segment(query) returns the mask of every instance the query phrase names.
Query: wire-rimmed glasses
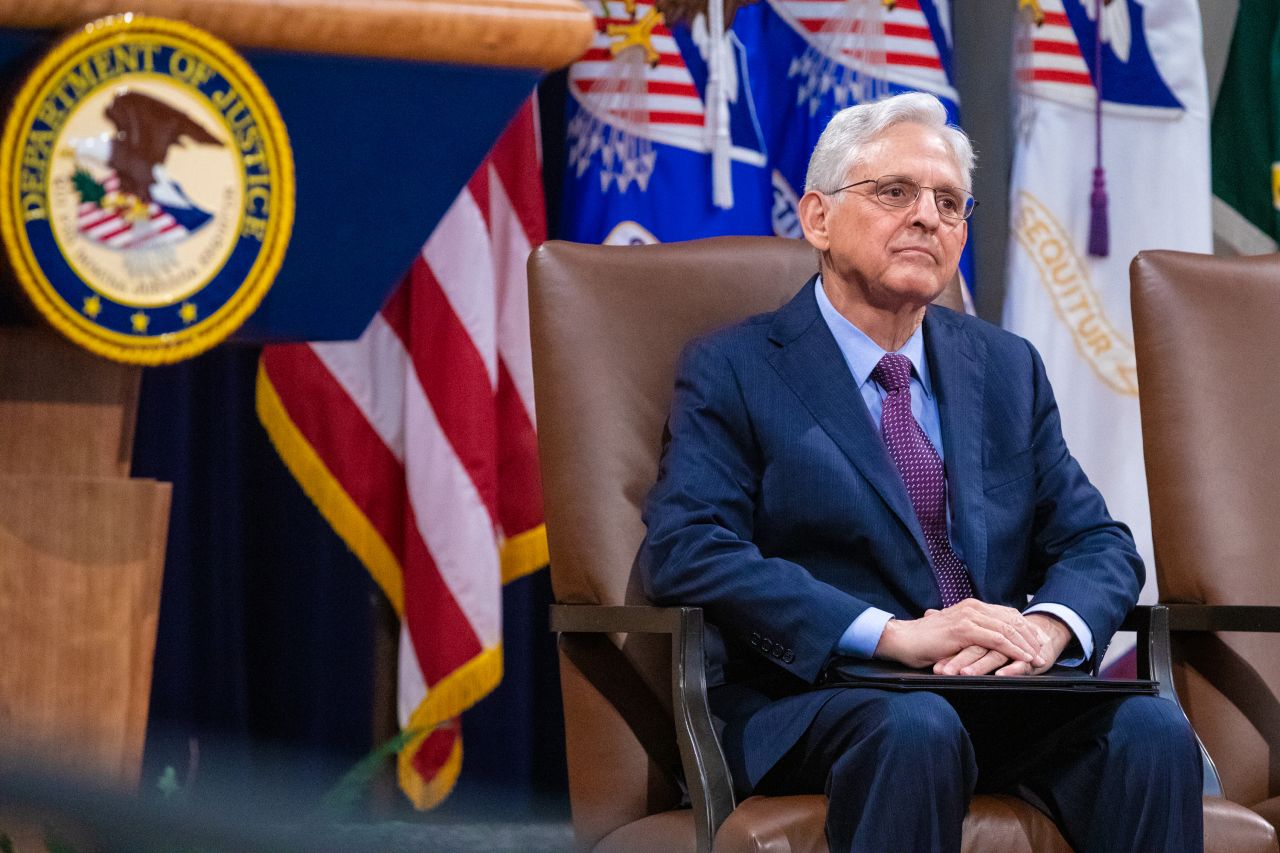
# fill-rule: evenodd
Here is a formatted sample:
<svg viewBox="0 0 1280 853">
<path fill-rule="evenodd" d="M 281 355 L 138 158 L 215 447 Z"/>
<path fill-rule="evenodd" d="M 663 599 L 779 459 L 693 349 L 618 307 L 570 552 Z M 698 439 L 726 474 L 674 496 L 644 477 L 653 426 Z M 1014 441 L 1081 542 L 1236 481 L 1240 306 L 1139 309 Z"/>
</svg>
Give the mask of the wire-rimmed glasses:
<svg viewBox="0 0 1280 853">
<path fill-rule="evenodd" d="M 887 206 L 903 208 L 913 205 L 918 198 L 922 189 L 932 190 L 939 215 L 950 220 L 966 220 L 971 216 L 978 203 L 969 191 L 956 187 L 930 187 L 921 185 L 909 177 L 888 175 L 875 179 L 867 179 L 844 186 L 825 194 L 832 195 L 869 183 L 876 185 L 874 191 L 876 198 Z"/>
</svg>

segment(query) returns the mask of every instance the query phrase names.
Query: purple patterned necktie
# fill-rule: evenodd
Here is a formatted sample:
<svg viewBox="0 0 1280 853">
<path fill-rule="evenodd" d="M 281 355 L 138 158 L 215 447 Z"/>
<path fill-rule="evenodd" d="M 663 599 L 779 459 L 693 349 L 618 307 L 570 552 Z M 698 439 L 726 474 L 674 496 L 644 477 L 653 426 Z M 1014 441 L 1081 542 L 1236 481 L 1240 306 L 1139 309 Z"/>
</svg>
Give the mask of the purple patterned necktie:
<svg viewBox="0 0 1280 853">
<path fill-rule="evenodd" d="M 887 393 L 882 409 L 881 428 L 884 441 L 906 486 L 908 495 L 922 529 L 944 608 L 974 595 L 968 570 L 951 546 L 946 521 L 946 483 L 942 462 L 926 434 L 912 414 L 910 384 L 912 365 L 907 356 L 892 353 L 884 355 L 870 375 Z"/>
</svg>

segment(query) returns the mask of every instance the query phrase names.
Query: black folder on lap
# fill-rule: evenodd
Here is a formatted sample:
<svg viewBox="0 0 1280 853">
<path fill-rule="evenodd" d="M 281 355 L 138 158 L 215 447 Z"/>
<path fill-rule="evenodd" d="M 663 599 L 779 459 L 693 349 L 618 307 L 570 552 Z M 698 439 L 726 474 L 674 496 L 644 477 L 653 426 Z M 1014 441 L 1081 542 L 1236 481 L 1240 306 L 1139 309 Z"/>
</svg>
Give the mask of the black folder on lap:
<svg viewBox="0 0 1280 853">
<path fill-rule="evenodd" d="M 913 669 L 889 662 L 849 657 L 837 657 L 827 666 L 821 686 L 873 687 L 897 690 L 927 690 L 937 692 L 966 691 L 1025 691 L 1071 693 L 1075 694 L 1088 693 L 1112 695 L 1133 694 L 1157 695 L 1159 682 L 1142 679 L 1101 679 L 1081 670 L 1055 666 L 1044 674 L 1031 676 L 958 676 L 936 675 L 929 669 Z"/>
</svg>

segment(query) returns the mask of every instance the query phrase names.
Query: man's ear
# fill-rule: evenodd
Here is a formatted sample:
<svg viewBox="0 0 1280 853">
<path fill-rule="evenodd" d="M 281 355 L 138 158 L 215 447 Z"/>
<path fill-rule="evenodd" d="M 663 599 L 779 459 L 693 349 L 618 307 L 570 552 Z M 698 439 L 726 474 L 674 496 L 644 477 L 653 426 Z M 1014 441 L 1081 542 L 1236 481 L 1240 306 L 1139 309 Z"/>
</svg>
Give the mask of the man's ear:
<svg viewBox="0 0 1280 853">
<path fill-rule="evenodd" d="M 830 238 L 828 230 L 828 208 L 821 193 L 812 190 L 805 193 L 799 201 L 797 206 L 798 216 L 805 238 L 815 248 L 821 252 L 828 251 L 830 244 Z"/>
</svg>

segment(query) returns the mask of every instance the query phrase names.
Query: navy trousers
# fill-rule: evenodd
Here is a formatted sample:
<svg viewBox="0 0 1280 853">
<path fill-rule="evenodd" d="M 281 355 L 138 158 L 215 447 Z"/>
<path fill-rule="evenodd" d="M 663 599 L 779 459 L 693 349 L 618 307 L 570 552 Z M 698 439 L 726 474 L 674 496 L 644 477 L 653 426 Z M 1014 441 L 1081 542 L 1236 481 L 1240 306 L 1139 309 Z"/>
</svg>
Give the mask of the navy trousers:
<svg viewBox="0 0 1280 853">
<path fill-rule="evenodd" d="M 835 688 L 805 734 L 755 786 L 755 794 L 825 793 L 830 801 L 826 831 L 831 851 L 960 851 L 962 822 L 972 793 L 1015 793 L 1034 803 L 1055 821 L 1072 847 L 1081 853 L 1125 851 L 1199 851 L 1203 849 L 1202 770 L 1197 743 L 1184 717 L 1173 703 L 1148 695 L 1110 698 L 1056 694 L 954 693 L 947 697 L 923 691 L 900 692 L 858 688 Z"/>
</svg>

